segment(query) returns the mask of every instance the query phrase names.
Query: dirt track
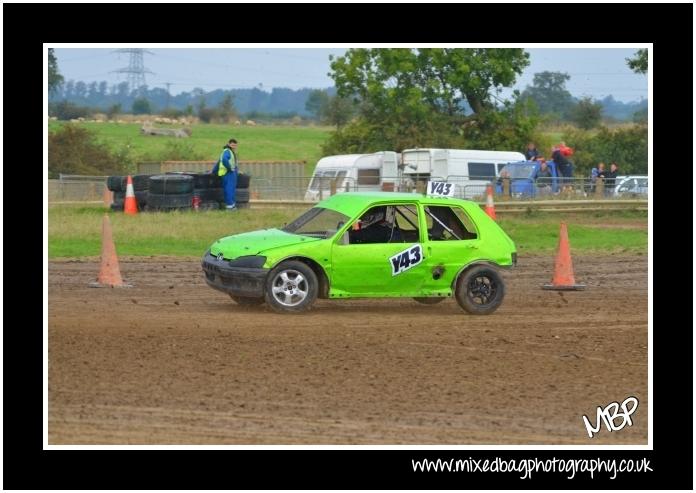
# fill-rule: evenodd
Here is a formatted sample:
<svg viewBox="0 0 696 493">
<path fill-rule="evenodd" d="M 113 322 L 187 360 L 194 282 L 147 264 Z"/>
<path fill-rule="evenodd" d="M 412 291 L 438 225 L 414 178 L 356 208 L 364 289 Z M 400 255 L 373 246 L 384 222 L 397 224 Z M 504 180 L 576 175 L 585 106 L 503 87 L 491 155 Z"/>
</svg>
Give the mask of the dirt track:
<svg viewBox="0 0 696 493">
<path fill-rule="evenodd" d="M 49 444 L 202 444 L 647 444 L 647 329 L 647 256 L 574 257 L 576 278 L 589 284 L 586 292 L 543 292 L 538 285 L 551 280 L 552 257 L 521 257 L 517 269 L 506 274 L 508 295 L 498 312 L 486 318 L 467 315 L 452 299 L 435 306 L 420 305 L 410 299 L 388 300 L 319 301 L 309 315 L 281 316 L 263 307 L 243 308 L 205 285 L 198 262 L 172 259 L 121 260 L 122 275 L 136 286 L 129 289 L 94 289 L 86 286 L 98 274 L 98 262 L 49 262 Z M 580 416 L 587 413 L 595 423 L 595 408 L 635 395 L 641 401 L 632 425 L 614 433 L 603 429 L 590 441 Z"/>
</svg>

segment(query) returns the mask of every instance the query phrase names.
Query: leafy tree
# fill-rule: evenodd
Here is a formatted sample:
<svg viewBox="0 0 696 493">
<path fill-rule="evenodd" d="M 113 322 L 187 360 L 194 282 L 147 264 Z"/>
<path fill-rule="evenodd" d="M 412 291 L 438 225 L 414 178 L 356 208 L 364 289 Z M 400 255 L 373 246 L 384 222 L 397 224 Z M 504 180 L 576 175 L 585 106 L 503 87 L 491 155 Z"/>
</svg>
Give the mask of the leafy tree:
<svg viewBox="0 0 696 493">
<path fill-rule="evenodd" d="M 495 102 L 501 89 L 514 83 L 516 77 L 528 63 L 528 54 L 520 49 L 353 49 L 330 63 L 339 98 L 352 98 L 357 105 L 358 116 L 336 132 L 324 146 L 324 151 L 353 152 L 370 152 L 382 149 L 401 150 L 412 147 L 462 147 L 468 143 L 486 142 L 488 134 L 496 128 L 494 121 L 502 122 L 508 117 L 521 118 L 532 126 L 536 125 L 535 120 L 530 120 L 515 102 L 501 108 Z M 515 120 L 504 125 L 509 135 L 503 142 L 496 141 L 494 149 L 518 140 L 514 127 L 519 121 Z M 521 124 L 522 133 L 528 135 L 527 125 Z M 475 113 L 467 115 L 467 106 Z"/>
<path fill-rule="evenodd" d="M 77 125 L 66 124 L 54 132 L 50 132 L 48 138 L 48 163 L 49 177 L 57 177 L 60 173 L 90 175 L 100 175 L 125 174 L 127 167 L 133 161 L 127 150 L 113 152 L 104 144 L 99 142 L 93 132 Z"/>
<path fill-rule="evenodd" d="M 562 116 L 566 114 L 569 109 L 573 104 L 573 97 L 564 85 L 571 77 L 566 73 L 546 71 L 534 74 L 533 83 L 522 92 L 522 98 L 531 98 L 536 104 L 540 113 L 545 114 L 552 113 Z"/>
<path fill-rule="evenodd" d="M 107 118 L 111 120 L 115 119 L 118 115 L 122 113 L 122 104 L 121 106 L 120 102 L 109 107 L 107 111 Z"/>
<path fill-rule="evenodd" d="M 329 100 L 324 111 L 324 120 L 328 123 L 337 127 L 340 128 L 347 124 L 355 114 L 355 104 L 348 98 L 344 98 L 337 96 L 332 96 Z"/>
<path fill-rule="evenodd" d="M 318 120 L 323 120 L 326 115 L 330 98 L 327 92 L 319 89 L 311 91 L 308 97 L 304 108 Z"/>
<path fill-rule="evenodd" d="M 648 71 L 648 49 L 640 49 L 634 54 L 634 58 L 627 58 L 626 60 L 628 65 L 635 73 L 644 74 Z"/>
<path fill-rule="evenodd" d="M 587 96 L 579 101 L 571 110 L 571 120 L 575 122 L 579 127 L 586 130 L 594 128 L 600 124 L 602 117 L 602 103 L 594 102 L 591 97 Z"/>
<path fill-rule="evenodd" d="M 48 84 L 49 94 L 54 92 L 63 84 L 64 78 L 60 73 L 56 57 L 55 56 L 53 48 L 48 48 Z"/>
<path fill-rule="evenodd" d="M 138 98 L 133 102 L 132 107 L 132 112 L 134 115 L 147 114 L 152 114 L 152 109 L 151 104 L 148 99 L 144 98 Z"/>
<path fill-rule="evenodd" d="M 563 140 L 574 149 L 573 162 L 577 171 L 575 176 L 588 176 L 591 168 L 602 162 L 608 163 L 615 160 L 619 166 L 620 174 L 647 174 L 648 168 L 648 125 L 640 124 L 626 128 L 622 127 L 613 130 L 603 126 L 592 132 L 578 129 L 570 130 L 564 133 Z"/>
<path fill-rule="evenodd" d="M 233 96 L 228 93 L 221 102 L 218 107 L 217 113 L 222 121 L 226 123 L 230 121 L 234 117 L 236 112 L 233 102 Z"/>
<path fill-rule="evenodd" d="M 330 75 L 334 78 L 339 95 L 349 97 L 354 95 L 378 109 L 392 108 L 405 105 L 411 107 L 415 113 L 422 113 L 430 107 L 450 116 L 462 115 L 462 102 L 466 101 L 476 114 L 493 107 L 492 97 L 496 91 L 514 84 L 516 78 L 529 63 L 529 55 L 522 49 L 501 48 L 489 49 L 431 48 L 417 49 L 399 48 L 395 49 L 351 49 L 343 56 L 332 61 Z"/>
</svg>

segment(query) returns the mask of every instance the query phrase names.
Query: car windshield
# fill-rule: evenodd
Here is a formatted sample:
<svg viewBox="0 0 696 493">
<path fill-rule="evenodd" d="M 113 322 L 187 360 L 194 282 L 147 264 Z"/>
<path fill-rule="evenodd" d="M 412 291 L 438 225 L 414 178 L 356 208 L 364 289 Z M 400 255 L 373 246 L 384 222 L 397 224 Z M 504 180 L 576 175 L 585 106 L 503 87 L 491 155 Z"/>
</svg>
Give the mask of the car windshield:
<svg viewBox="0 0 696 493">
<path fill-rule="evenodd" d="M 341 213 L 334 210 L 321 207 L 314 207 L 306 212 L 290 223 L 281 229 L 286 232 L 301 235 L 322 238 L 328 238 L 336 233 L 338 229 L 345 224 L 349 217 Z"/>
<path fill-rule="evenodd" d="M 531 178 L 531 176 L 535 166 L 534 164 L 520 164 L 515 165 L 507 165 L 500 171 L 501 177 L 506 170 L 509 174 L 510 178 L 515 179 L 527 178 Z"/>
</svg>

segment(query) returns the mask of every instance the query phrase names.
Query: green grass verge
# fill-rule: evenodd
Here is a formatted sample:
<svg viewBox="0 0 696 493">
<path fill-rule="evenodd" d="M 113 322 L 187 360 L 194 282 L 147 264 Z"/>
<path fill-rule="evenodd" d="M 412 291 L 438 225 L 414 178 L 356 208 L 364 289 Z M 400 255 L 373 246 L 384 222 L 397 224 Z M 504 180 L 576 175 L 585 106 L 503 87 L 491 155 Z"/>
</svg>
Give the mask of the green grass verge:
<svg viewBox="0 0 696 493">
<path fill-rule="evenodd" d="M 200 256 L 213 241 L 224 236 L 253 230 L 279 226 L 292 220 L 302 212 L 302 208 L 268 209 L 243 209 L 233 213 L 222 211 L 147 213 L 130 216 L 111 212 L 100 206 L 87 207 L 73 204 L 50 206 L 48 212 L 48 258 L 99 256 L 101 249 L 101 231 L 104 212 L 109 214 L 118 255 L 141 256 L 161 255 L 184 256 Z M 522 216 L 507 215 L 499 218 L 499 223 L 515 242 L 521 255 L 554 252 L 557 246 L 560 220 L 567 221 L 572 253 L 620 253 L 647 254 L 648 241 L 647 216 L 643 212 L 604 214 L 558 214 L 544 213 Z"/>
<path fill-rule="evenodd" d="M 98 139 L 113 150 L 127 148 L 135 162 L 170 160 L 203 160 L 216 161 L 224 144 L 233 136 L 239 141 L 239 156 L 241 161 L 262 160 L 306 161 L 306 174 L 311 175 L 317 161 L 322 157 L 321 146 L 326 140 L 333 128 L 327 127 L 258 126 L 253 127 L 211 124 L 197 124 L 191 126 L 192 134 L 188 139 L 160 136 L 146 136 L 140 134 L 140 124 L 126 123 L 103 123 L 83 122 L 78 125 L 95 132 Z M 49 125 L 49 131 L 56 131 L 64 122 L 51 121 Z M 173 127 L 170 125 L 156 125 L 156 127 Z"/>
</svg>

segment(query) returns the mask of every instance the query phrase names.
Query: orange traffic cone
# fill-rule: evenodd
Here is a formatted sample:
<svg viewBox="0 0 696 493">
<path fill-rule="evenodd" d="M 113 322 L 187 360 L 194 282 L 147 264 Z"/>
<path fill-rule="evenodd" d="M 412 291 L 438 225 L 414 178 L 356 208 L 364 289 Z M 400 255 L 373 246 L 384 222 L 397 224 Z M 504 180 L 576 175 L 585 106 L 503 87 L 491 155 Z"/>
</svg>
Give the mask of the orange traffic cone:
<svg viewBox="0 0 696 493">
<path fill-rule="evenodd" d="M 548 290 L 585 290 L 586 284 L 576 284 L 574 276 L 566 223 L 562 222 L 560 226 L 558 249 L 555 261 L 554 275 L 551 284 L 544 284 L 542 288 Z"/>
<path fill-rule="evenodd" d="M 109 190 L 107 186 L 105 184 L 104 188 L 103 197 L 103 202 L 106 207 L 109 207 L 113 201 L 113 192 Z"/>
<path fill-rule="evenodd" d="M 101 265 L 100 271 L 96 282 L 89 283 L 91 287 L 131 287 L 131 285 L 126 284 L 121 277 L 118 260 L 114 243 L 108 214 L 105 214 L 103 221 L 102 242 Z"/>
<path fill-rule="evenodd" d="M 493 188 L 492 184 L 488 184 L 486 188 L 486 194 L 487 196 L 485 209 L 485 213 L 494 220 L 496 220 L 495 208 L 493 200 Z"/>
<path fill-rule="evenodd" d="M 138 213 L 137 205 L 137 201 L 135 197 L 132 178 L 129 174 L 127 180 L 127 187 L 124 205 L 124 213 L 130 215 L 134 215 Z"/>
</svg>

